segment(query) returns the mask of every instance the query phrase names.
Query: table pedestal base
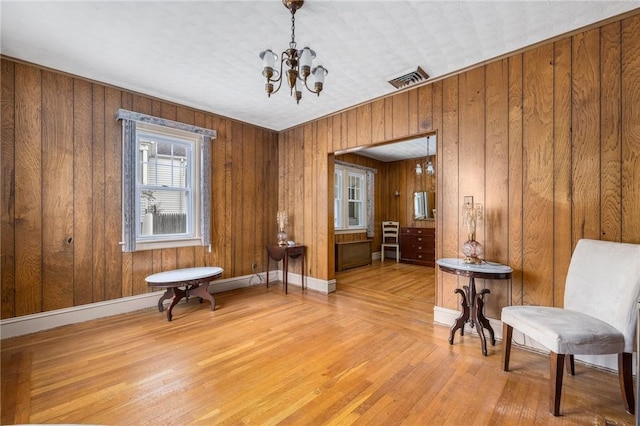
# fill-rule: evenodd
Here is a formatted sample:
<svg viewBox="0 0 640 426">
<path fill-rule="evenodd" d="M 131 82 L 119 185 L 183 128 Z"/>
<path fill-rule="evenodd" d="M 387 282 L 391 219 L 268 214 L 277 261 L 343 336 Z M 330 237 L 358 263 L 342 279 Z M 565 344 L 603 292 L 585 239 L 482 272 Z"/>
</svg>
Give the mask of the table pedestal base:
<svg viewBox="0 0 640 426">
<path fill-rule="evenodd" d="M 467 322 L 473 329 L 474 325 L 481 340 L 482 351 L 483 355 L 487 357 L 487 348 L 486 337 L 484 333 L 485 328 L 488 330 L 492 346 L 496 345 L 494 331 L 491 326 L 488 319 L 484 315 L 483 311 L 484 303 L 484 295 L 490 293 L 490 289 L 484 289 L 477 293 L 475 287 L 475 281 L 473 277 L 470 277 L 470 281 L 468 286 L 463 286 L 464 290 L 459 289 L 455 289 L 455 293 L 459 294 L 461 298 L 461 302 L 462 312 L 450 329 L 449 343 L 453 346 L 455 332 L 460 328 L 460 335 L 464 337 L 464 327 Z"/>
<path fill-rule="evenodd" d="M 184 289 L 177 287 L 167 288 L 165 292 L 158 301 L 158 306 L 159 312 L 163 312 L 164 309 L 163 300 L 173 299 L 172 300 L 167 310 L 167 320 L 172 321 L 172 308 L 184 297 L 188 301 L 190 295 L 194 295 L 200 298 L 200 303 L 202 303 L 203 299 L 207 299 L 211 305 L 211 311 L 215 311 L 215 298 L 207 291 L 208 283 L 207 281 L 206 285 L 188 286 Z"/>
</svg>

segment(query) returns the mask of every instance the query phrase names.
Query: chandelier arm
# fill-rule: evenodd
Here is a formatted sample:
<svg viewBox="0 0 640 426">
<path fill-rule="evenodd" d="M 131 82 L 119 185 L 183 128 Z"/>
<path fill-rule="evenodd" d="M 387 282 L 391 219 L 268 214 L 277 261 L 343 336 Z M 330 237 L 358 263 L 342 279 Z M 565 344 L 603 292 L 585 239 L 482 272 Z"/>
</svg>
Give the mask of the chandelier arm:
<svg viewBox="0 0 640 426">
<path fill-rule="evenodd" d="M 271 81 L 279 83 L 278 84 L 277 88 L 271 93 L 273 94 L 277 93 L 280 89 L 282 85 L 283 77 L 283 64 L 285 56 L 285 52 L 283 52 L 280 57 L 281 58 L 280 62 L 279 73 L 279 77 L 275 80 L 271 80 Z"/>
<path fill-rule="evenodd" d="M 304 85 L 308 91 L 314 94 L 318 94 L 319 92 L 320 91 L 311 90 L 307 84 L 307 78 L 305 78 L 303 79 Z"/>
</svg>

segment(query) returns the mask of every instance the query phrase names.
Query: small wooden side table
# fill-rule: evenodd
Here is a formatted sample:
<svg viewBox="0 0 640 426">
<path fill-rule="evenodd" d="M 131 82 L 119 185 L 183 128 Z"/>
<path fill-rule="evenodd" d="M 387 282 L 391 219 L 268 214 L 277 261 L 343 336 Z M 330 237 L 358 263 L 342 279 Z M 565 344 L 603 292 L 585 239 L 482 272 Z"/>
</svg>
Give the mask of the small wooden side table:
<svg viewBox="0 0 640 426">
<path fill-rule="evenodd" d="M 283 246 L 275 244 L 270 244 L 266 246 L 267 256 L 267 267 L 266 286 L 269 287 L 269 260 L 272 259 L 278 263 L 281 259 L 283 262 L 283 279 L 285 290 L 285 294 L 288 294 L 288 270 L 289 258 L 295 259 L 301 256 L 301 287 L 303 291 L 305 289 L 304 272 L 305 267 L 304 263 L 305 259 L 306 246 L 299 244 Z"/>
<path fill-rule="evenodd" d="M 164 310 L 163 301 L 168 299 L 172 300 L 167 312 L 167 320 L 172 321 L 172 308 L 184 297 L 188 298 L 191 294 L 206 300 L 210 302 L 212 312 L 215 308 L 215 299 L 208 291 L 208 283 L 220 277 L 223 273 L 223 269 L 219 267 L 196 267 L 165 271 L 147 276 L 145 279 L 149 287 L 160 288 L 166 288 L 165 292 L 158 301 L 158 308 L 161 313 Z M 180 287 L 186 287 L 182 290 Z"/>
<path fill-rule="evenodd" d="M 468 286 L 463 286 L 464 291 L 458 288 L 454 291 L 461 296 L 462 313 L 456 320 L 450 331 L 449 343 L 453 345 L 455 332 L 459 329 L 462 337 L 464 334 L 464 327 L 465 323 L 469 323 L 471 327 L 475 326 L 481 341 L 483 355 L 487 356 L 487 349 L 486 338 L 484 334 L 484 328 L 488 329 L 491 340 L 491 344 L 495 346 L 495 339 L 494 332 L 488 320 L 484 315 L 483 311 L 484 303 L 484 295 L 490 293 L 490 289 L 483 289 L 477 294 L 475 284 L 475 278 L 490 279 L 511 279 L 511 275 L 513 270 L 511 267 L 497 263 L 487 262 L 477 265 L 464 263 L 462 259 L 454 258 L 444 258 L 436 261 L 440 269 L 444 272 L 450 273 L 461 276 L 469 277 L 469 282 Z"/>
</svg>

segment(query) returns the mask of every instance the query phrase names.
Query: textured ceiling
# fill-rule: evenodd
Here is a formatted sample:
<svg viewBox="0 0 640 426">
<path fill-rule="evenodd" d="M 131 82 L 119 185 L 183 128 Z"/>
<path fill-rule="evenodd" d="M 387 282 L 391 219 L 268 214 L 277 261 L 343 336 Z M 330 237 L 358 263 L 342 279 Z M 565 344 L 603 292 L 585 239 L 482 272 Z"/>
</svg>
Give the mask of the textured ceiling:
<svg viewBox="0 0 640 426">
<path fill-rule="evenodd" d="M 429 135 L 399 142 L 390 143 L 367 147 L 348 151 L 384 162 L 389 162 L 414 158 L 431 156 L 436 154 L 436 135 Z M 342 152 L 337 152 L 338 155 Z"/>
<path fill-rule="evenodd" d="M 299 48 L 308 45 L 318 53 L 316 63 L 322 63 L 329 71 L 321 97 L 306 93 L 298 106 L 285 89 L 267 99 L 258 53 L 270 46 L 277 54 L 286 48 L 290 40 L 290 13 L 279 0 L 247 1 L 143 1 L 129 2 L 71 1 L 1 1 L 0 5 L 1 23 L 0 50 L 2 54 L 272 129 L 281 130 L 393 92 L 388 79 L 420 65 L 433 79 L 521 48 L 640 7 L 640 1 L 336 1 L 308 0 L 296 14 L 296 39 Z"/>
</svg>

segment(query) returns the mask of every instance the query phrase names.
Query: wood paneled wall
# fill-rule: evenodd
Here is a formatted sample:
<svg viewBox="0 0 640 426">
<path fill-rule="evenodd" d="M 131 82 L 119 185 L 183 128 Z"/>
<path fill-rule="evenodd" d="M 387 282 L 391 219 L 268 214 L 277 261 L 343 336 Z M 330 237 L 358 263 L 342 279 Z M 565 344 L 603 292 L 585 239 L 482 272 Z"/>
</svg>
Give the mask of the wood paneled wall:
<svg viewBox="0 0 640 426">
<path fill-rule="evenodd" d="M 324 279 L 333 279 L 332 207 L 326 189 L 332 187 L 332 152 L 433 132 L 437 132 L 437 257 L 460 257 L 460 246 L 466 237 L 459 215 L 463 196 L 472 195 L 485 206 L 486 215 L 476 236 L 484 244 L 486 258 L 511 265 L 515 270 L 511 286 L 501 281 L 481 283 L 492 291 L 487 305 L 489 316 L 498 317 L 502 305 L 517 304 L 562 305 L 564 281 L 573 248 L 580 237 L 640 243 L 640 107 L 640 17 L 637 13 L 614 22 L 544 44 L 425 86 L 386 97 L 280 133 L 279 142 L 281 161 L 279 208 L 296 210 L 295 232 L 303 235 L 310 251 L 309 274 Z M 436 305 L 456 310 L 458 302 L 452 290 L 463 284 L 456 277 L 438 272 Z M 311 146 L 318 156 L 295 154 Z M 304 205 L 316 210 L 312 215 Z"/>
<path fill-rule="evenodd" d="M 278 150 L 276 133 L 228 119 L 126 91 L 2 58 L 2 165 L 2 231 L 1 316 L 7 318 L 140 294 L 148 291 L 144 279 L 148 274 L 178 267 L 213 265 L 224 267 L 226 277 L 252 274 L 252 263 L 258 263 L 257 271 L 265 270 L 264 245 L 275 238 L 278 176 Z M 125 253 L 121 252 L 121 123 L 114 119 L 119 107 L 216 130 L 218 138 L 212 142 L 212 252 L 205 247 L 194 247 Z"/>
</svg>

